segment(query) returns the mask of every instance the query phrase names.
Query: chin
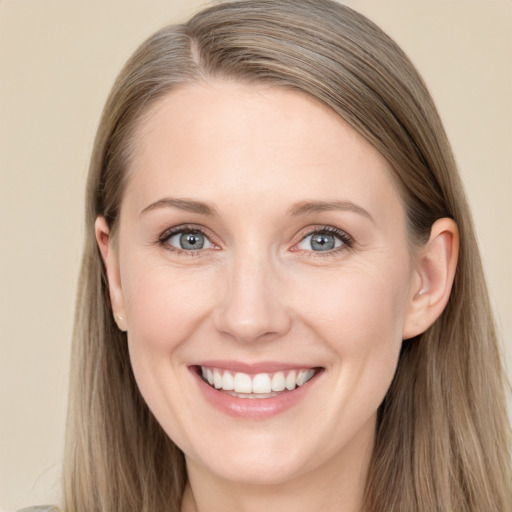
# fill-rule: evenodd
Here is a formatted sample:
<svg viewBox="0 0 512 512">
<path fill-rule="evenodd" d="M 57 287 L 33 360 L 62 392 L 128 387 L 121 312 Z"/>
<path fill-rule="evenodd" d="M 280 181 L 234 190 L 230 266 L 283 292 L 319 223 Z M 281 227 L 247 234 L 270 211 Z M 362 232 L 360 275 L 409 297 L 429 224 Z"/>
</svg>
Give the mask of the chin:
<svg viewBox="0 0 512 512">
<path fill-rule="evenodd" d="M 288 462 L 274 463 L 270 460 L 248 460 L 244 461 L 228 459 L 217 465 L 207 468 L 211 473 L 216 474 L 219 478 L 242 485 L 278 485 L 292 480 L 301 475 L 304 471 L 304 466 L 299 463 Z"/>
<path fill-rule="evenodd" d="M 284 439 L 280 436 L 276 439 L 246 436 L 245 441 L 238 439 L 228 447 L 224 444 L 217 444 L 217 449 L 211 450 L 211 443 L 199 455 L 192 458 L 192 464 L 202 466 L 203 470 L 224 480 L 240 484 L 253 485 L 281 484 L 294 479 L 311 470 L 322 463 L 315 455 L 318 451 L 312 447 L 308 450 L 298 435 L 295 439 Z M 187 465 L 190 460 L 187 456 Z"/>
</svg>

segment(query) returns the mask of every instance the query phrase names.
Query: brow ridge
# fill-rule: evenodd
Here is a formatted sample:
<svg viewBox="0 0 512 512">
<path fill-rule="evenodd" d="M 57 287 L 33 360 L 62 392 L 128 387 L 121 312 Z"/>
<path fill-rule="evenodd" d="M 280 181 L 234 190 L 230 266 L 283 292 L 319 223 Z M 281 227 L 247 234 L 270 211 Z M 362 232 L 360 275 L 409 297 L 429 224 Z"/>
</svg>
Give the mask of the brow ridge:
<svg viewBox="0 0 512 512">
<path fill-rule="evenodd" d="M 209 216 L 213 216 L 217 215 L 217 211 L 214 206 L 206 202 L 182 198 L 176 198 L 166 197 L 152 203 L 141 211 L 141 215 L 150 211 L 161 208 L 169 207 L 176 208 L 190 212 Z"/>
<path fill-rule="evenodd" d="M 288 215 L 295 216 L 304 216 L 319 212 L 340 210 L 341 211 L 351 211 L 375 221 L 369 212 L 360 206 L 350 201 L 341 201 L 336 200 L 332 201 L 301 201 L 291 206 L 288 210 Z M 213 216 L 217 215 L 217 209 L 211 204 L 201 201 L 184 198 L 175 198 L 167 197 L 158 200 L 146 207 L 141 211 L 141 215 L 150 211 L 161 208 L 169 207 L 176 208 L 190 212 L 209 216 Z"/>
<path fill-rule="evenodd" d="M 362 207 L 350 201 L 341 201 L 335 200 L 333 201 L 302 201 L 292 205 L 288 211 L 288 214 L 292 216 L 302 216 L 320 212 L 340 210 L 343 211 L 351 211 L 361 215 L 367 218 L 373 222 L 374 220 L 370 213 Z"/>
</svg>

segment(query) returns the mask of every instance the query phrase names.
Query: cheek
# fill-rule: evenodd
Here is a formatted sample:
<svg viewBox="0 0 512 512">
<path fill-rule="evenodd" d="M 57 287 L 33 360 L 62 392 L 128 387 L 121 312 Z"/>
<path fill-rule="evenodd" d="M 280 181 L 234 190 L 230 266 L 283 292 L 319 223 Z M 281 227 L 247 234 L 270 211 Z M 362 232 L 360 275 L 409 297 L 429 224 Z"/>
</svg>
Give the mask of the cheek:
<svg viewBox="0 0 512 512">
<path fill-rule="evenodd" d="M 408 266 L 390 267 L 388 273 L 373 272 L 368 268 L 347 272 L 338 272 L 329 278 L 316 281 L 316 286 L 304 282 L 304 297 L 303 320 L 330 349 L 330 389 L 333 397 L 338 397 L 322 412 L 326 425 L 334 425 L 333 430 L 328 437 L 332 439 L 332 446 L 328 444 L 327 449 L 335 449 L 340 440 L 347 440 L 373 416 L 382 402 L 394 376 L 402 342 L 402 329 L 408 290 L 408 274 L 403 272 Z"/>
<path fill-rule="evenodd" d="M 410 265 L 409 258 L 405 255 L 384 264 L 382 259 L 363 266 L 341 269 L 317 282 L 315 287 L 305 282 L 304 296 L 310 309 L 304 308 L 304 320 L 329 347 L 331 354 L 333 381 L 333 393 L 343 398 L 332 413 L 341 417 L 350 410 L 352 417 L 344 419 L 348 422 L 357 421 L 363 422 L 371 412 L 375 412 L 382 401 L 395 373 L 402 342 L 402 329 L 409 291 Z"/>
<path fill-rule="evenodd" d="M 172 270 L 167 266 L 158 264 L 151 266 L 147 264 L 131 267 L 137 269 L 127 276 L 123 286 L 127 316 L 129 320 L 129 330 L 135 343 L 143 345 L 146 350 L 158 352 L 168 352 L 190 337 L 204 318 L 212 299 L 212 292 L 211 287 L 205 285 L 206 277 L 188 271 Z"/>
<path fill-rule="evenodd" d="M 132 264 L 129 271 L 125 272 L 123 286 L 128 324 L 128 345 L 132 367 L 138 386 L 148 405 L 158 419 L 162 419 L 174 434 L 184 431 L 179 425 L 181 419 L 171 411 L 191 409 L 187 402 L 187 390 L 181 388 L 187 369 L 187 362 L 183 349 L 187 347 L 187 343 L 197 332 L 207 314 L 211 298 L 205 291 L 209 288 L 204 286 L 205 279 L 185 271 L 171 270 L 168 265 L 158 263 L 154 265 L 149 265 L 146 258 L 137 265 Z"/>
<path fill-rule="evenodd" d="M 210 287 L 204 285 L 206 278 L 184 270 L 173 270 L 167 265 L 159 263 L 150 265 L 147 257 L 140 261 L 130 261 L 131 265 L 124 273 L 123 288 L 128 325 L 128 342 L 131 364 L 140 391 L 150 409 L 171 438 L 184 450 L 192 451 L 188 433 L 190 423 L 194 421 L 190 411 L 195 411 L 194 404 L 191 400 L 189 390 L 184 387 L 188 380 L 187 360 L 183 350 L 189 340 L 194 337 L 207 316 L 213 294 L 208 292 Z"/>
<path fill-rule="evenodd" d="M 391 267 L 385 272 L 372 272 L 371 268 L 343 270 L 316 280 L 314 284 L 310 282 L 303 282 L 303 291 L 301 295 L 305 298 L 303 306 L 305 321 L 320 330 L 336 352 L 364 355 L 366 349 L 374 349 L 386 345 L 400 343 L 408 293 L 408 275 L 404 272 L 398 272 L 396 268 Z"/>
</svg>

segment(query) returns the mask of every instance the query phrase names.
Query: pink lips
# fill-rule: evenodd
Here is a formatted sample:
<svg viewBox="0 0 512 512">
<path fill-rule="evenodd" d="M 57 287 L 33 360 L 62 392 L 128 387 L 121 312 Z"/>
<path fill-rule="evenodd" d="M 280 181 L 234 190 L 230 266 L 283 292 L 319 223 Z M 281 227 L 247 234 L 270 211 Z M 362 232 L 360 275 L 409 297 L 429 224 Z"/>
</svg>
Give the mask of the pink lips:
<svg viewBox="0 0 512 512">
<path fill-rule="evenodd" d="M 291 391 L 286 390 L 271 398 L 256 398 L 252 399 L 233 396 L 226 391 L 215 389 L 202 379 L 200 372 L 200 366 L 208 368 L 220 368 L 234 372 L 240 372 L 252 375 L 263 373 L 283 372 L 311 368 L 307 366 L 267 362 L 255 364 L 249 364 L 232 361 L 204 361 L 189 368 L 198 385 L 201 392 L 209 404 L 219 411 L 238 419 L 259 420 L 267 419 L 284 412 L 300 402 L 314 385 L 322 371 L 318 370 L 312 379 Z"/>
</svg>

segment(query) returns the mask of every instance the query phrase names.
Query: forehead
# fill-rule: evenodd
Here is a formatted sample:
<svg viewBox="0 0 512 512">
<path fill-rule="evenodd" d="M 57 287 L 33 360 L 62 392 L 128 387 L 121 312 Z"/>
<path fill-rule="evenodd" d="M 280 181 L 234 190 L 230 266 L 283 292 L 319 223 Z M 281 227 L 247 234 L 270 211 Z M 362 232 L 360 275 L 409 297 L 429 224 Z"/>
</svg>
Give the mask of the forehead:
<svg viewBox="0 0 512 512">
<path fill-rule="evenodd" d="M 382 155 L 333 111 L 307 95 L 282 88 L 224 82 L 213 82 L 185 87 L 172 92 L 156 103 L 144 117 L 136 131 L 127 194 L 140 208 L 164 193 L 213 201 L 254 201 L 255 207 L 261 206 L 263 197 L 286 204 L 316 194 L 327 200 L 347 199 L 379 202 L 390 200 L 400 203 L 399 194 L 393 182 L 391 167 Z"/>
</svg>

